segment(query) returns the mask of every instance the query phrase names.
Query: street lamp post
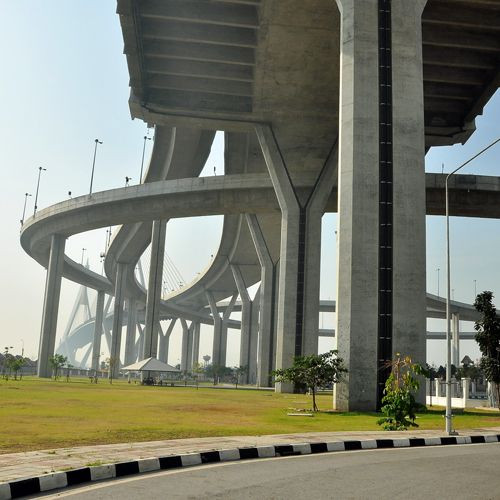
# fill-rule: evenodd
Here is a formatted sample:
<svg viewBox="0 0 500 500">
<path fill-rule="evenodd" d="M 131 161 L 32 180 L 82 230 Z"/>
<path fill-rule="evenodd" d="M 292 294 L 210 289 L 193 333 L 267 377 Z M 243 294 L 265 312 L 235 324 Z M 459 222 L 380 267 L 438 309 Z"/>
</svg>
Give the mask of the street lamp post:
<svg viewBox="0 0 500 500">
<path fill-rule="evenodd" d="M 437 295 L 439 298 L 440 294 L 440 268 L 438 268 L 436 269 L 437 273 Z"/>
<path fill-rule="evenodd" d="M 37 205 L 39 190 L 40 181 L 41 173 L 42 171 L 46 171 L 48 169 L 40 167 L 37 169 L 39 170 L 37 184 L 36 193 L 35 197 L 34 210 L 33 214 L 35 217 L 37 209 Z"/>
<path fill-rule="evenodd" d="M 93 181 L 95 166 L 96 157 L 97 145 L 99 144 L 103 144 L 103 141 L 98 140 L 100 139 L 95 139 L 95 146 L 93 158 L 92 168 L 90 184 L 89 195 L 93 194 L 92 193 Z"/>
<path fill-rule="evenodd" d="M 477 295 L 477 281 L 476 279 L 472 280 L 474 281 L 474 300 L 476 299 Z"/>
<path fill-rule="evenodd" d="M 451 346 L 450 303 L 451 280 L 450 259 L 449 217 L 449 193 L 448 182 L 451 176 L 453 175 L 472 161 L 500 141 L 500 137 L 462 164 L 446 176 L 445 185 L 446 230 L 446 253 L 447 290 L 446 305 L 446 331 L 447 353 L 446 378 L 446 412 L 445 417 L 447 434 L 451 435 L 455 434 L 452 427 L 451 392 Z"/>
<path fill-rule="evenodd" d="M 143 146 L 142 156 L 140 173 L 139 182 L 140 183 L 142 183 L 143 171 L 144 160 L 145 154 L 146 141 L 149 140 L 153 140 L 149 137 L 147 137 L 146 135 L 142 138 L 144 139 Z"/>
<path fill-rule="evenodd" d="M 86 250 L 87 250 L 86 248 L 82 248 L 82 254 L 81 261 L 81 265 L 83 265 L 84 261 L 84 255 Z"/>
<path fill-rule="evenodd" d="M 24 205 L 22 218 L 20 222 L 21 222 L 21 227 L 24 223 L 25 215 L 26 212 L 27 200 L 28 197 L 32 196 L 32 195 L 26 192 L 25 195 Z"/>
</svg>

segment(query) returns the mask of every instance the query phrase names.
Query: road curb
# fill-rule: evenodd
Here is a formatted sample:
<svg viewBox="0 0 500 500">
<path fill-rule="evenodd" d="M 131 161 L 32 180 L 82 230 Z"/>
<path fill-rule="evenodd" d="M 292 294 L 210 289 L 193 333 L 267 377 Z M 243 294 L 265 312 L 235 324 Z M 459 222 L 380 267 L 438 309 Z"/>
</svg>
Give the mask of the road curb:
<svg viewBox="0 0 500 500">
<path fill-rule="evenodd" d="M 5 483 L 0 483 L 0 500 L 8 500 L 37 494 L 57 489 L 103 480 L 162 470 L 166 470 L 213 463 L 284 456 L 305 455 L 321 453 L 370 449 L 384 449 L 410 447 L 439 446 L 462 444 L 472 444 L 500 442 L 500 434 L 490 434 L 486 435 L 452 436 L 419 438 L 415 437 L 407 438 L 395 438 L 322 442 L 313 442 L 250 447 L 204 451 L 179 455 L 172 455 L 134 460 L 112 464 L 85 467 L 81 468 L 17 480 Z"/>
</svg>

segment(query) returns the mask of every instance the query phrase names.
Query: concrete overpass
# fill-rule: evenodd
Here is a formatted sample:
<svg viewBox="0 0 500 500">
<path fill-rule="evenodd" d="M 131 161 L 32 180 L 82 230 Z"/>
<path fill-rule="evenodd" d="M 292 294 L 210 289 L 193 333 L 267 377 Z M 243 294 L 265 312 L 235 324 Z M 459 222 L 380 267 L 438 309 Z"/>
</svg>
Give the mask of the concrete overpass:
<svg viewBox="0 0 500 500">
<path fill-rule="evenodd" d="M 118 5 L 130 75 L 132 115 L 156 126 L 155 147 L 148 184 L 72 200 L 76 205 L 58 205 L 25 226 L 21 243 L 43 266 L 49 264 L 46 300 L 41 339 L 52 339 L 60 275 L 115 295 L 114 354 L 118 349 L 124 298 L 146 304 L 146 342 L 153 350 L 160 310 L 198 321 L 209 302 L 218 344 L 213 347 L 219 358 L 224 319 L 217 313 L 216 302 L 238 292 L 245 304 L 242 361 L 257 349 L 258 380 L 262 383 L 272 366 L 289 366 L 294 355 L 317 349 L 319 289 L 319 247 L 322 213 L 339 208 L 339 270 L 337 326 L 339 351 L 349 366 L 350 375 L 335 396 L 336 408 L 374 409 L 386 375 L 380 367 L 398 351 L 425 361 L 425 215 L 443 210 L 442 176 L 424 176 L 424 151 L 432 146 L 465 141 L 474 129 L 474 119 L 498 86 L 500 4 L 486 0 L 418 0 L 395 2 L 384 0 L 230 1 L 172 0 L 141 2 L 119 0 Z M 154 248 L 162 248 L 167 218 L 214 213 L 225 214 L 222 244 L 210 268 L 191 287 L 160 302 L 158 282 L 150 281 L 147 293 L 137 285 L 132 268 L 151 238 Z M 107 278 L 93 275 L 63 257 L 64 237 L 108 222 L 125 224 L 112 242 L 105 264 Z M 453 201 L 454 214 L 479 215 L 483 204 L 486 214 L 498 196 L 498 180 L 488 180 L 485 190 L 481 178 L 458 178 Z M 225 177 L 214 180 L 197 180 L 214 130 L 226 131 Z M 252 306 L 244 290 L 261 280 L 258 340 L 251 337 Z"/>
</svg>

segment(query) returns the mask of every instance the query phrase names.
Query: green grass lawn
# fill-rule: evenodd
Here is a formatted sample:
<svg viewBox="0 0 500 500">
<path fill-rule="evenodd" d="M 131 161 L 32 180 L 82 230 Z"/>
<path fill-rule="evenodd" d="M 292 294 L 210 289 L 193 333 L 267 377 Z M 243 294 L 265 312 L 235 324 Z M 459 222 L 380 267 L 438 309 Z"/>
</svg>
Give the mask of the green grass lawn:
<svg viewBox="0 0 500 500">
<path fill-rule="evenodd" d="M 320 395 L 318 401 L 321 412 L 312 417 L 288 417 L 288 408 L 311 408 L 311 400 L 307 395 L 281 394 L 265 391 L 173 387 L 149 387 L 114 381 L 113 386 L 103 380 L 96 385 L 89 383 L 88 379 L 73 378 L 70 382 L 26 378 L 21 381 L 0 380 L 0 453 L 84 445 L 194 437 L 233 435 L 255 435 L 302 432 L 374 430 L 379 429 L 376 423 L 378 416 L 373 413 L 331 413 L 332 400 L 330 395 Z M 500 426 L 500 415 L 477 411 L 469 411 L 454 418 L 456 428 Z M 421 429 L 440 429 L 444 427 L 443 412 L 435 410 L 419 415 L 418 423 Z"/>
</svg>

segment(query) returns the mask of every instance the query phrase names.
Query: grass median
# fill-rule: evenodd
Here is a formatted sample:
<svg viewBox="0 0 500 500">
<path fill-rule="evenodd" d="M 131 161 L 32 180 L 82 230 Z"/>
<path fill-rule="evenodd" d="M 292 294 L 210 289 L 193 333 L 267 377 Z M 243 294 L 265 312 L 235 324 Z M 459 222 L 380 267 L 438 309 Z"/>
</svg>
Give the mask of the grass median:
<svg viewBox="0 0 500 500">
<path fill-rule="evenodd" d="M 305 395 L 291 394 L 279 394 L 269 391 L 179 387 L 148 387 L 116 381 L 111 385 L 104 380 L 95 385 L 89 383 L 88 379 L 73 378 L 69 382 L 26 378 L 21 381 L 0 380 L 0 453 L 8 453 L 62 447 L 182 438 L 239 435 L 256 435 L 313 432 L 376 430 L 381 428 L 375 423 L 380 416 L 374 413 L 338 413 L 329 411 L 333 405 L 331 395 L 319 395 L 318 402 L 320 412 L 311 417 L 286 415 L 294 410 L 311 408 L 311 398 Z M 464 411 L 455 417 L 454 424 L 457 429 L 500 426 L 500 414 L 477 411 Z M 432 410 L 418 416 L 419 429 L 439 429 L 444 428 L 443 411 Z"/>
</svg>

